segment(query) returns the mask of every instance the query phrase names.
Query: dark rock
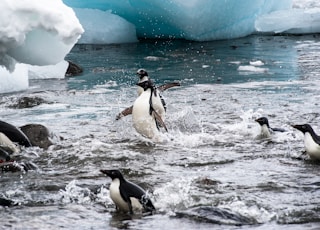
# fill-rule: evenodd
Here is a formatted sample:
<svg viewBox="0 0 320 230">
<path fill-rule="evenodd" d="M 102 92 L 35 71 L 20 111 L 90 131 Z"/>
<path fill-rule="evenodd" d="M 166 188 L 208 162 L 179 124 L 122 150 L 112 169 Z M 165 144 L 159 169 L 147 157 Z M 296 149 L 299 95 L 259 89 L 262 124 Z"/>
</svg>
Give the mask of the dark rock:
<svg viewBox="0 0 320 230">
<path fill-rule="evenodd" d="M 253 218 L 243 216 L 237 213 L 230 210 L 215 207 L 211 206 L 200 206 L 202 207 L 197 207 L 189 209 L 184 211 L 180 211 L 176 212 L 176 217 L 181 218 L 186 218 L 191 219 L 195 221 L 210 223 L 217 224 L 234 225 L 238 226 L 245 225 L 250 225 L 259 223 Z"/>
<path fill-rule="evenodd" d="M 30 170 L 36 170 L 37 168 L 37 167 L 34 163 L 30 162 L 22 162 L 20 163 L 16 161 L 12 160 L 9 161 L 1 162 L 0 163 L 0 172 L 4 173 L 7 172 L 13 172 L 11 173 L 18 172 L 26 172 Z"/>
<path fill-rule="evenodd" d="M 50 136 L 49 130 L 44 126 L 40 124 L 28 124 L 21 127 L 20 128 L 24 134 L 28 137 L 30 141 L 33 146 L 37 146 L 44 149 L 48 149 L 49 146 L 53 144 L 49 138 Z"/>
<path fill-rule="evenodd" d="M 13 108 L 22 109 L 27 108 L 31 108 L 37 106 L 41 104 L 48 103 L 47 101 L 46 101 L 42 98 L 35 96 L 33 97 L 22 97 L 18 99 L 14 102 L 9 107 Z"/>
<path fill-rule="evenodd" d="M 65 76 L 68 76 L 66 77 L 81 75 L 79 74 L 83 73 L 83 71 L 82 67 L 81 67 L 78 65 L 70 61 L 68 61 L 69 65 L 66 72 Z"/>
<path fill-rule="evenodd" d="M 0 172 L 24 172 L 25 170 L 23 166 L 18 163 L 14 161 L 8 161 L 4 162 L 0 162 Z"/>
</svg>

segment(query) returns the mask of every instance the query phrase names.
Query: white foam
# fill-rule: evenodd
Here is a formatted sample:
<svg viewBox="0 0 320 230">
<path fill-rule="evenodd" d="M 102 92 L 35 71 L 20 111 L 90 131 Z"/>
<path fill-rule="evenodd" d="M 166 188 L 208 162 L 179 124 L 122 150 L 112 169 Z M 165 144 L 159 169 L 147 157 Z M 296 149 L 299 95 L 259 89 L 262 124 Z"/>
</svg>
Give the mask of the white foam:
<svg viewBox="0 0 320 230">
<path fill-rule="evenodd" d="M 238 67 L 238 71 L 246 72 L 257 73 L 263 73 L 268 72 L 268 68 L 256 67 L 257 66 L 247 65 L 243 65 L 245 66 L 240 66 Z"/>
</svg>

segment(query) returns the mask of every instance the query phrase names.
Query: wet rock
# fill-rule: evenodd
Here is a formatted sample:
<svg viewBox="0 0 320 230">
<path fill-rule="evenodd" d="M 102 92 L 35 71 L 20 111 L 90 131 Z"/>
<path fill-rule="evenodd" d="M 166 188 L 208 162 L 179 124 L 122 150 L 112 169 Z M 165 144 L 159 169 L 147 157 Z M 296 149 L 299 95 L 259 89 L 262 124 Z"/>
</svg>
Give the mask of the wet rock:
<svg viewBox="0 0 320 230">
<path fill-rule="evenodd" d="M 67 69 L 66 74 L 65 74 L 67 77 L 80 75 L 83 71 L 82 67 L 81 67 L 73 62 L 69 61 L 68 60 L 69 65 Z"/>
<path fill-rule="evenodd" d="M 40 97 L 35 96 L 31 97 L 29 97 L 25 96 L 25 97 L 18 98 L 16 101 L 12 102 L 12 104 L 8 107 L 13 108 L 22 109 L 27 108 L 31 108 L 42 104 L 49 103 L 47 101 Z"/>
<path fill-rule="evenodd" d="M 44 126 L 40 124 L 28 124 L 21 127 L 20 128 L 24 134 L 28 137 L 30 141 L 33 146 L 37 146 L 44 149 L 48 149 L 49 146 L 53 144 L 49 138 L 50 136 L 49 130 Z"/>
<path fill-rule="evenodd" d="M 20 162 L 20 163 L 14 160 L 9 160 L 11 161 L 0 161 L 0 172 L 4 173 L 9 172 L 13 172 L 11 173 L 18 172 L 26 172 L 30 170 L 35 170 L 38 168 L 34 163 L 30 162 Z"/>
<path fill-rule="evenodd" d="M 8 161 L 4 162 L 0 162 L 0 172 L 17 172 L 26 171 L 23 166 L 18 163 L 14 161 Z"/>
<path fill-rule="evenodd" d="M 176 217 L 181 218 L 186 218 L 191 219 L 195 221 L 210 223 L 218 224 L 233 225 L 239 226 L 244 225 L 248 225 L 257 224 L 257 221 L 253 218 L 246 217 L 239 214 L 226 209 L 223 209 L 211 206 L 200 206 L 202 207 L 197 207 L 184 211 L 176 212 Z"/>
</svg>

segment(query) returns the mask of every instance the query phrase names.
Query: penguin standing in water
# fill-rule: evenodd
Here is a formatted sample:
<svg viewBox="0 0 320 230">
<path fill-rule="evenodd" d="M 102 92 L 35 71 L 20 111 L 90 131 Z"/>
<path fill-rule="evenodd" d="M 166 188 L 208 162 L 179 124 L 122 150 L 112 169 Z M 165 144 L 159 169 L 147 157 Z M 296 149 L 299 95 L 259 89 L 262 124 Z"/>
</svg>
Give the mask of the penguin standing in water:
<svg viewBox="0 0 320 230">
<path fill-rule="evenodd" d="M 270 127 L 268 119 L 265 117 L 261 117 L 255 120 L 255 121 L 259 123 L 261 128 L 260 138 L 270 138 L 272 133 L 275 132 L 285 132 L 285 130 L 280 128 L 272 128 Z"/>
<path fill-rule="evenodd" d="M 168 131 L 163 119 L 164 114 L 161 113 L 165 110 L 160 96 L 152 81 L 150 79 L 136 84 L 144 90 L 136 100 L 135 100 L 132 111 L 132 115 L 133 125 L 137 132 L 146 137 L 154 140 L 158 140 L 157 139 L 159 132 L 161 126 L 167 131 Z"/>
<path fill-rule="evenodd" d="M 129 181 L 125 180 L 123 176 L 119 170 L 99 170 L 104 174 L 108 175 L 112 180 L 109 189 L 111 198 L 115 204 L 118 210 L 124 212 L 130 212 L 130 214 L 133 214 L 133 211 L 154 212 L 155 208 L 151 201 L 144 190 L 139 186 Z"/>
<path fill-rule="evenodd" d="M 311 126 L 312 125 L 306 124 L 302 124 L 304 125 L 292 125 L 292 127 L 301 131 L 304 135 L 304 143 L 306 152 L 310 157 L 311 159 L 316 160 L 320 160 L 320 136 L 317 135 Z"/>
<path fill-rule="evenodd" d="M 180 86 L 180 83 L 178 82 L 170 82 L 172 83 L 167 83 L 155 88 L 161 99 L 162 105 L 154 105 L 155 110 L 159 112 L 158 113 L 164 121 L 166 110 L 166 104 L 164 99 L 161 94 L 161 92 L 165 91 L 165 90 L 176 86 Z M 136 72 L 139 78 L 137 86 L 138 85 L 137 93 L 138 91 L 138 96 L 140 96 L 144 91 L 143 87 L 139 86 L 139 83 L 146 82 L 144 81 L 149 81 L 150 79 L 146 70 L 144 69 L 140 69 Z M 117 115 L 116 120 L 118 120 L 125 116 L 132 114 L 132 112 L 133 106 L 132 106 L 125 109 Z"/>
</svg>

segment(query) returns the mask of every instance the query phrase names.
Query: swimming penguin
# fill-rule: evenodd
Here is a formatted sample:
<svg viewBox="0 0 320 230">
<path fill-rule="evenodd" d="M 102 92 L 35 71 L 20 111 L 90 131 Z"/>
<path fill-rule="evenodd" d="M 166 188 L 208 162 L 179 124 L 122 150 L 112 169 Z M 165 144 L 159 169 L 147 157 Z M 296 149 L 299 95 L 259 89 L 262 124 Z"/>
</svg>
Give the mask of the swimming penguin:
<svg viewBox="0 0 320 230">
<path fill-rule="evenodd" d="M 132 115 L 133 125 L 137 132 L 146 137 L 157 141 L 158 135 L 161 126 L 167 131 L 168 131 L 166 126 L 163 120 L 164 117 L 162 113 L 164 109 L 162 103 L 161 99 L 152 81 L 150 80 L 136 84 L 144 89 L 143 93 L 136 99 L 133 106 Z M 162 107 L 161 111 L 159 108 Z"/>
<path fill-rule="evenodd" d="M 166 104 L 164 98 L 162 97 L 161 92 L 165 91 L 167 89 L 171 88 L 176 86 L 180 86 L 181 84 L 179 82 L 170 82 L 170 83 L 167 83 L 155 88 L 160 96 L 162 104 L 159 108 L 155 108 L 159 113 L 163 120 L 164 119 L 164 115 L 166 111 Z M 138 84 L 138 96 L 140 96 L 142 92 L 144 92 L 144 89 L 140 86 L 138 84 L 148 80 L 147 81 L 150 80 L 147 71 L 143 69 L 140 69 L 137 71 L 137 75 L 139 76 Z M 132 114 L 132 108 L 133 108 L 133 106 L 129 107 L 125 109 L 117 115 L 116 120 L 118 120 L 121 119 L 122 117 Z"/>
<path fill-rule="evenodd" d="M 307 153 L 310 157 L 311 159 L 320 160 L 320 136 L 319 136 L 316 134 L 310 124 L 304 124 L 302 125 L 292 125 L 292 127 L 301 131 L 304 135 L 304 141 L 305 149 Z"/>
<path fill-rule="evenodd" d="M 12 160 L 11 159 L 10 154 L 7 152 L 5 148 L 2 148 L 0 145 L 0 163 L 8 161 Z"/>
<path fill-rule="evenodd" d="M 260 136 L 262 138 L 269 138 L 271 137 L 271 133 L 276 132 L 285 132 L 285 130 L 280 128 L 272 128 L 270 127 L 268 119 L 265 117 L 261 117 L 255 120 L 255 121 L 259 123 L 261 127 L 261 131 Z"/>
<path fill-rule="evenodd" d="M 0 133 L 0 147 L 10 154 L 14 153 L 18 153 L 20 150 L 6 135 L 1 132 Z"/>
<path fill-rule="evenodd" d="M 23 146 L 28 147 L 33 146 L 28 138 L 21 130 L 14 126 L 10 124 L 3 121 L 0 121 L 0 132 L 7 136 L 12 142 L 15 142 Z"/>
<path fill-rule="evenodd" d="M 135 211 L 154 212 L 155 208 L 150 199 L 147 195 L 145 191 L 139 186 L 129 181 L 125 180 L 123 176 L 119 170 L 99 170 L 104 174 L 108 175 L 112 180 L 109 189 L 111 198 L 115 204 L 118 210 L 124 212 L 130 212 L 132 215 L 134 210 Z"/>
</svg>

